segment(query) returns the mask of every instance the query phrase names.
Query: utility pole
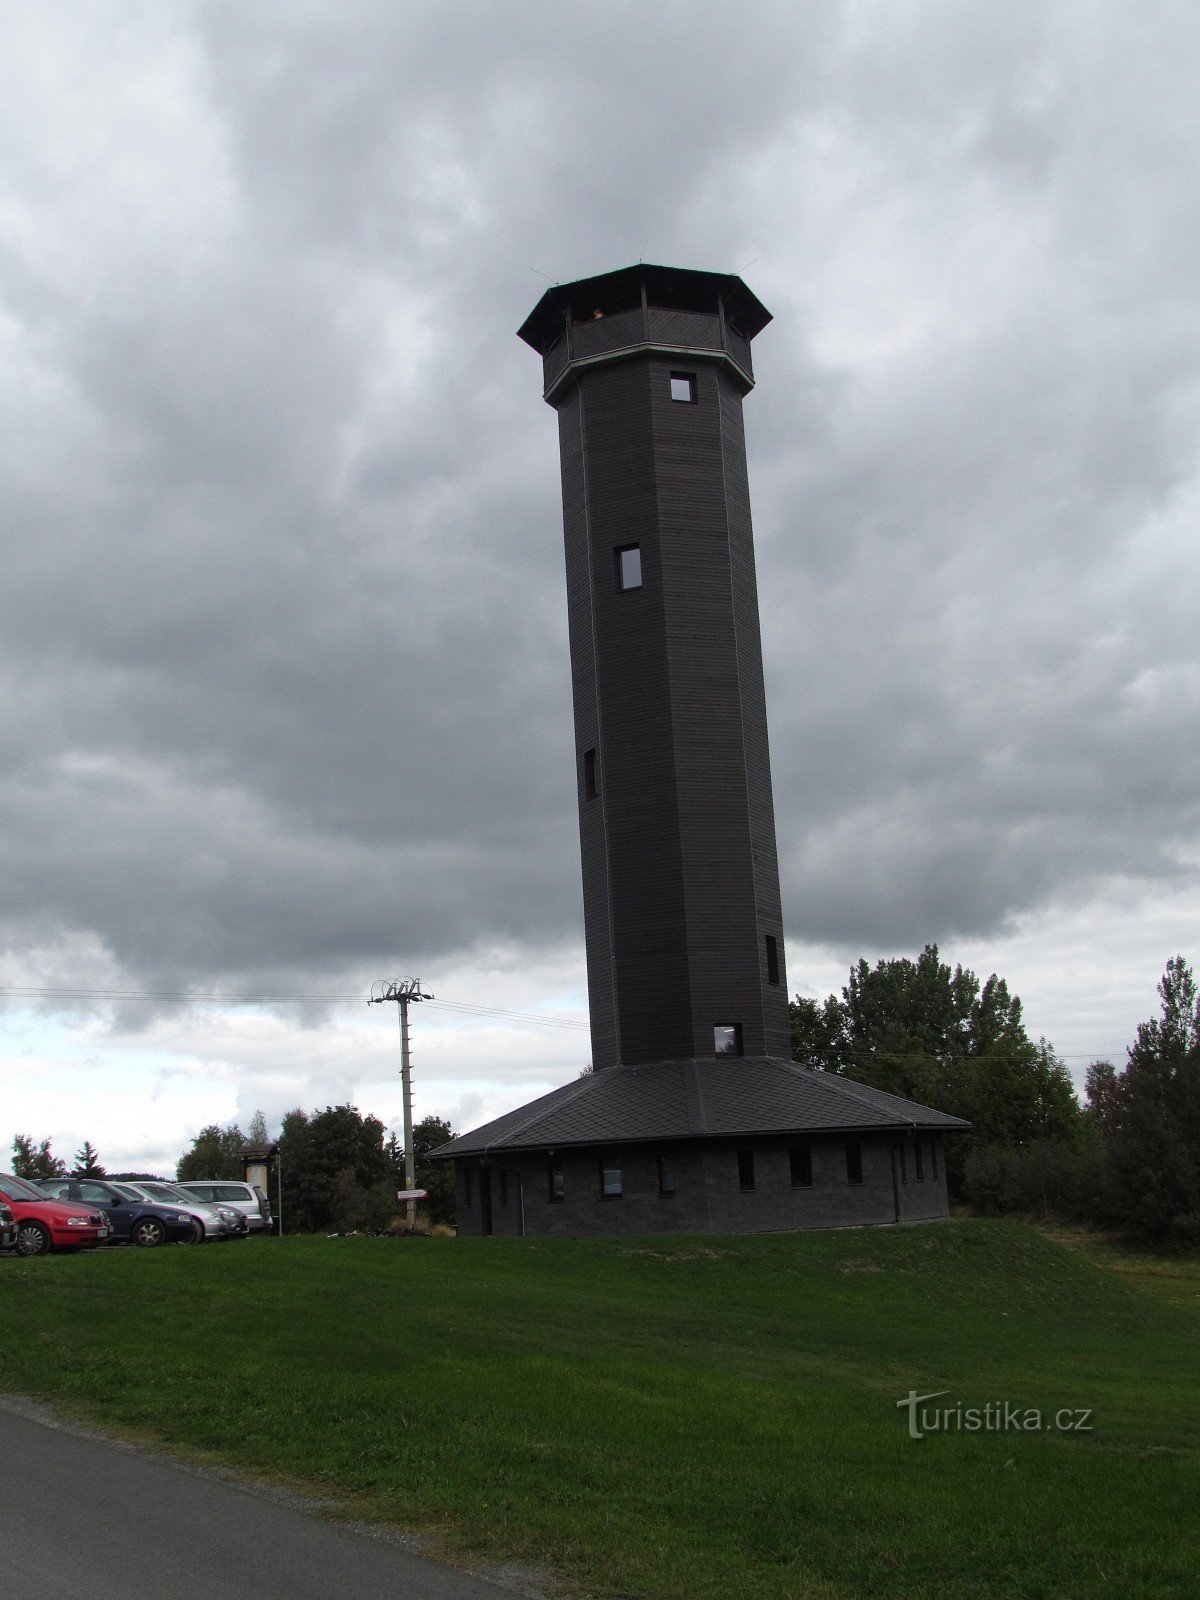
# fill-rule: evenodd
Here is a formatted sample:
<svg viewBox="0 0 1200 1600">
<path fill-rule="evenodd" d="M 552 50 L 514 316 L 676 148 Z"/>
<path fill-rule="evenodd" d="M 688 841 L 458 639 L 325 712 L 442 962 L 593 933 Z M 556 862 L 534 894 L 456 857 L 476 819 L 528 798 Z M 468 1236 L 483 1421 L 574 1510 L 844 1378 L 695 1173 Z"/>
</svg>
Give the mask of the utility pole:
<svg viewBox="0 0 1200 1600">
<path fill-rule="evenodd" d="M 398 1004 L 401 1036 L 401 1066 L 406 1190 L 411 1191 L 415 1188 L 415 1168 L 413 1146 L 411 1098 L 411 1065 L 409 1039 L 408 1007 L 410 1003 L 435 999 L 433 995 L 423 991 L 419 979 L 408 978 L 389 982 L 381 980 L 372 985 L 372 992 L 368 1004 L 392 1002 Z M 408 1227 L 411 1231 L 415 1223 L 416 1200 L 409 1197 L 406 1203 Z"/>
</svg>

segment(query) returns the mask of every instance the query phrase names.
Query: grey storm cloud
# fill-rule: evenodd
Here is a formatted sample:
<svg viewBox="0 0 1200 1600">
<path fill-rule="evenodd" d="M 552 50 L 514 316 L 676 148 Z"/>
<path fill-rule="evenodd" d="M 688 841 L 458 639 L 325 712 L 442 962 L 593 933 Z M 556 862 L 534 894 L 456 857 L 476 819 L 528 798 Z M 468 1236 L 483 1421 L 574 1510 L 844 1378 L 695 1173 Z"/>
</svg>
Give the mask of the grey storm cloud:
<svg viewBox="0 0 1200 1600">
<path fill-rule="evenodd" d="M 965 8 L 931 4 L 706 6 L 117 5 L 10 7 L 0 117 L 0 334 L 6 344 L 0 523 L 4 531 L 0 824 L 7 948 L 89 935 L 139 984 L 308 986 L 406 951 L 420 964 L 502 939 L 536 952 L 579 943 L 581 930 L 555 432 L 535 359 L 513 333 L 545 285 L 640 258 L 742 271 L 778 318 L 755 345 L 760 388 L 747 404 L 785 909 L 793 940 L 875 948 L 999 930 L 1013 917 L 1118 876 L 1149 884 L 1194 872 L 1198 803 L 1195 525 L 1200 347 L 1196 254 L 1198 20 L 1187 7 L 1068 4 Z"/>
</svg>

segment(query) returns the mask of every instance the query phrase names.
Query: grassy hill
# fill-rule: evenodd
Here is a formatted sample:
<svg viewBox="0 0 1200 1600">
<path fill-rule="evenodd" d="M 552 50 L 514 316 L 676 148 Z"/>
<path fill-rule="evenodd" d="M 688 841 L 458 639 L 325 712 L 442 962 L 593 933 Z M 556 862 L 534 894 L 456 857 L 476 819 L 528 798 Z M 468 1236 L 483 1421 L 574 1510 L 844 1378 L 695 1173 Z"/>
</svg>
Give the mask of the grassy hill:
<svg viewBox="0 0 1200 1600">
<path fill-rule="evenodd" d="M 578 1593 L 705 1600 L 954 1596 L 1154 1600 L 1200 1593 L 1195 1509 L 1200 1503 L 1200 1266 L 1156 1263 L 1050 1238 L 1020 1223 L 970 1221 L 928 1228 L 725 1239 L 628 1241 L 289 1240 L 0 1264 L 0 1336 L 10 1389 L 55 1398 L 105 1423 L 338 1497 L 349 1515 L 414 1527 L 455 1558 L 520 1559 L 555 1569 Z M 931 1408 L 1040 1408 L 1044 1431 L 938 1431 L 914 1441 L 898 1402 L 910 1392 L 947 1391 Z M 1061 1409 L 1090 1412 L 1090 1432 L 1053 1428 Z"/>
</svg>

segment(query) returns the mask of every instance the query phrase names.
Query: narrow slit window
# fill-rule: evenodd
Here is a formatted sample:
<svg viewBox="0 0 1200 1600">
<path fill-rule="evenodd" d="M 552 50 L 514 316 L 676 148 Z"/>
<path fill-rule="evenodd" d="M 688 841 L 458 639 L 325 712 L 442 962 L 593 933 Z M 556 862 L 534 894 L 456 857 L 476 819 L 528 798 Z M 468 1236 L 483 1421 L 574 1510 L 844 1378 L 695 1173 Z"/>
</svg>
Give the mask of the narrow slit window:
<svg viewBox="0 0 1200 1600">
<path fill-rule="evenodd" d="M 467 1166 L 465 1169 L 465 1204 L 468 1208 L 472 1206 L 473 1202 L 473 1177 L 471 1167 Z"/>
<path fill-rule="evenodd" d="M 696 378 L 694 374 L 674 372 L 670 376 L 670 392 L 672 401 L 690 404 L 696 403 Z"/>
<path fill-rule="evenodd" d="M 918 1138 L 915 1142 L 914 1149 L 915 1170 L 916 1180 L 919 1184 L 925 1182 L 922 1140 Z"/>
<path fill-rule="evenodd" d="M 673 1197 L 676 1192 L 676 1184 L 674 1168 L 670 1158 L 664 1155 L 660 1154 L 657 1161 L 658 1171 L 658 1185 L 660 1197 Z"/>
<path fill-rule="evenodd" d="M 584 755 L 584 787 L 585 799 L 589 801 L 594 800 L 597 796 L 598 791 L 597 782 L 597 754 L 594 748 L 586 751 Z"/>
<path fill-rule="evenodd" d="M 561 1159 L 551 1155 L 548 1159 L 548 1196 L 550 1203 L 563 1203 L 565 1198 L 565 1189 L 563 1171 Z"/>
<path fill-rule="evenodd" d="M 780 975 L 777 938 L 771 935 L 765 935 L 767 978 L 768 984 L 777 986 L 780 982 Z"/>
<path fill-rule="evenodd" d="M 499 1171 L 499 1191 L 500 1203 L 502 1207 L 507 1207 L 508 1201 L 508 1194 L 507 1173 L 506 1169 L 501 1168 Z"/>
<path fill-rule="evenodd" d="M 737 1160 L 739 1187 L 742 1192 L 752 1192 L 755 1188 L 755 1177 L 754 1154 L 752 1148 L 742 1148 L 737 1151 Z"/>
<path fill-rule="evenodd" d="M 932 1177 L 934 1181 L 938 1181 L 939 1177 L 938 1164 L 937 1140 L 931 1137 L 929 1145 Z"/>
<path fill-rule="evenodd" d="M 860 1185 L 863 1181 L 863 1167 L 861 1142 L 857 1140 L 848 1140 L 845 1149 L 847 1181 L 851 1185 Z"/>
<path fill-rule="evenodd" d="M 812 1156 L 811 1147 L 807 1142 L 790 1146 L 790 1169 L 791 1183 L 793 1187 L 811 1187 L 813 1182 Z"/>
<path fill-rule="evenodd" d="M 621 1162 L 619 1157 L 607 1156 L 600 1159 L 600 1186 L 602 1199 L 614 1199 L 621 1198 L 623 1192 Z"/>
<path fill-rule="evenodd" d="M 616 552 L 617 582 L 619 591 L 623 592 L 642 588 L 643 583 L 641 547 L 637 544 L 617 548 Z"/>
<path fill-rule="evenodd" d="M 740 1024 L 720 1025 L 714 1027 L 714 1053 L 718 1055 L 735 1055 L 739 1056 L 743 1054 L 742 1028 Z"/>
<path fill-rule="evenodd" d="M 898 1147 L 899 1153 L 899 1162 L 901 1182 L 904 1186 L 908 1184 L 908 1172 L 906 1150 L 905 1146 L 902 1142 Z"/>
</svg>

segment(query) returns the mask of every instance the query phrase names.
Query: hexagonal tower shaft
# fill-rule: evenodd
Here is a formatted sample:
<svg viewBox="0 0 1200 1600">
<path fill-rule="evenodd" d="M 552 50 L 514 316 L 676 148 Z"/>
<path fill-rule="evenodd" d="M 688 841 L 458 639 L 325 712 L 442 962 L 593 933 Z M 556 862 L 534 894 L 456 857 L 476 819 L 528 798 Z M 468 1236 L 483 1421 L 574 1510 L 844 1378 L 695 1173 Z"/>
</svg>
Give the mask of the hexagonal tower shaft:
<svg viewBox="0 0 1200 1600">
<path fill-rule="evenodd" d="M 544 359 L 546 398 L 558 412 L 592 1045 L 595 1068 L 721 1053 L 790 1056 L 787 993 L 742 402 L 753 384 L 749 342 L 770 317 L 739 278 L 641 265 L 550 289 L 519 332 Z"/>
</svg>

